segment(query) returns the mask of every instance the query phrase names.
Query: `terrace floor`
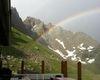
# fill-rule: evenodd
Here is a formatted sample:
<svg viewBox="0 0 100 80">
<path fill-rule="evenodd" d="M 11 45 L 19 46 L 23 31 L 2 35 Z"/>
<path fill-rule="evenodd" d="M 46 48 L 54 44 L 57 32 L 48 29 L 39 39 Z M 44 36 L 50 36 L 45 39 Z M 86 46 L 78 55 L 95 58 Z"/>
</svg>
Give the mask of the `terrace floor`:
<svg viewBox="0 0 100 80">
<path fill-rule="evenodd" d="M 34 80 L 34 79 L 30 79 L 29 77 L 25 77 L 21 79 L 15 78 L 11 78 L 11 80 Z M 55 79 L 53 80 L 75 80 L 77 79 L 69 78 L 57 78 Z M 36 78 L 35 80 L 38 80 Z"/>
</svg>

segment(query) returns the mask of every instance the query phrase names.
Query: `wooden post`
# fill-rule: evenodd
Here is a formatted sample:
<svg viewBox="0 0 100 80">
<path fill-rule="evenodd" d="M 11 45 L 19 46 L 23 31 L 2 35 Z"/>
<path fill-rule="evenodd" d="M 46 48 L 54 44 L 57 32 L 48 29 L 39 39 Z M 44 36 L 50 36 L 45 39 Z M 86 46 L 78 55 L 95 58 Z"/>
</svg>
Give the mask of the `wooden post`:
<svg viewBox="0 0 100 80">
<path fill-rule="evenodd" d="M 82 75 L 81 66 L 81 62 L 78 62 L 78 80 L 82 80 L 82 76 L 81 73 Z"/>
<path fill-rule="evenodd" d="M 67 77 L 67 61 L 64 61 L 64 67 L 65 65 L 64 73 L 64 77 Z"/>
<path fill-rule="evenodd" d="M 64 74 L 64 70 L 63 65 L 64 65 L 64 61 L 61 61 L 61 73 Z"/>
<path fill-rule="evenodd" d="M 61 73 L 65 76 L 63 77 L 67 77 L 67 61 L 61 61 Z"/>
<path fill-rule="evenodd" d="M 2 60 L 0 60 L 0 68 L 2 68 Z"/>
<path fill-rule="evenodd" d="M 42 68 L 41 71 L 43 75 L 44 73 L 44 61 L 42 61 L 42 65 L 41 68 Z"/>
<path fill-rule="evenodd" d="M 24 61 L 22 59 L 21 66 L 21 74 L 24 74 Z"/>
</svg>

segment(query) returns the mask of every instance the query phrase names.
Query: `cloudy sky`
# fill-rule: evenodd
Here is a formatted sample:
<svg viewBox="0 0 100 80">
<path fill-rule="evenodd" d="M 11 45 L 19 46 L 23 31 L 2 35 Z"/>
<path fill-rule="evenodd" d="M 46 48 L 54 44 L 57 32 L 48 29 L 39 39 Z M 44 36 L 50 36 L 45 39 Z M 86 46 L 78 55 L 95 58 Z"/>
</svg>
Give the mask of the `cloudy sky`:
<svg viewBox="0 0 100 80">
<path fill-rule="evenodd" d="M 23 21 L 27 16 L 29 16 L 34 17 L 39 19 L 43 21 L 46 24 L 51 23 L 55 25 L 58 25 L 67 30 L 69 30 L 75 32 L 79 31 L 84 32 L 90 36 L 94 39 L 98 41 L 100 41 L 100 0 L 11 0 L 11 5 L 16 8 L 19 14 Z"/>
</svg>

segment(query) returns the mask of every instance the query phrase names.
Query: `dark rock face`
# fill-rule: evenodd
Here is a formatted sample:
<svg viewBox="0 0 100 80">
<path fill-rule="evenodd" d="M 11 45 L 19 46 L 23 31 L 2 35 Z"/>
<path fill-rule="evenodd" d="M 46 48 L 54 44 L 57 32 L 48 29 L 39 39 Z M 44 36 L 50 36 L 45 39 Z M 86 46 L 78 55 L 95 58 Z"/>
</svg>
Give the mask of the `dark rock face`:
<svg viewBox="0 0 100 80">
<path fill-rule="evenodd" d="M 28 26 L 31 26 L 31 29 L 34 33 L 35 31 L 38 35 L 42 35 L 47 29 L 44 24 L 43 22 L 38 19 L 32 18 L 33 17 L 28 17 L 24 20 L 24 24 Z"/>
<path fill-rule="evenodd" d="M 25 27 L 23 26 L 25 26 L 22 21 L 22 20 L 19 16 L 18 12 L 17 12 L 16 8 L 12 8 L 12 12 L 11 17 L 12 26 L 14 26 L 14 27 L 22 32 L 25 32 Z"/>
<path fill-rule="evenodd" d="M 12 6 L 12 13 L 11 18 L 12 26 L 23 33 L 30 37 L 34 40 L 36 40 L 48 29 L 43 25 L 45 24 L 38 19 L 33 18 L 31 17 L 27 17 L 25 21 L 24 19 L 24 22 L 23 22 L 18 13 L 16 9 L 17 8 L 13 8 Z M 46 41 L 42 38 L 42 42 L 44 42 L 44 45 L 47 45 Z M 36 29 L 35 27 L 36 25 Z M 41 41 L 40 40 L 40 42 L 41 42 Z"/>
<path fill-rule="evenodd" d="M 35 40 L 37 38 L 38 38 L 39 35 L 35 32 L 31 31 L 31 29 L 32 27 L 28 25 L 25 25 L 19 15 L 16 9 L 17 8 L 12 8 L 12 13 L 11 18 L 12 26 L 15 28 L 28 36 L 29 36 Z"/>
</svg>

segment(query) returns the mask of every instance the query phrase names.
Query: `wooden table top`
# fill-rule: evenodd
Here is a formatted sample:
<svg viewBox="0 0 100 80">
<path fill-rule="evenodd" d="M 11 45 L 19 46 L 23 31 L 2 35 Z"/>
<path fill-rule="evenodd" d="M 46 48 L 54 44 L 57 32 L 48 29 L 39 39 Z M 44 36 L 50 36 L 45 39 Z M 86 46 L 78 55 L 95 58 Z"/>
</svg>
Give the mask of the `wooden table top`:
<svg viewBox="0 0 100 80">
<path fill-rule="evenodd" d="M 77 79 L 69 78 L 57 78 L 55 79 L 53 80 L 75 80 Z"/>
<path fill-rule="evenodd" d="M 77 79 L 69 78 L 56 78 L 53 80 L 75 80 Z M 31 80 L 27 77 L 23 78 L 21 80 Z M 11 78 L 11 80 L 20 80 L 18 78 Z"/>
</svg>

